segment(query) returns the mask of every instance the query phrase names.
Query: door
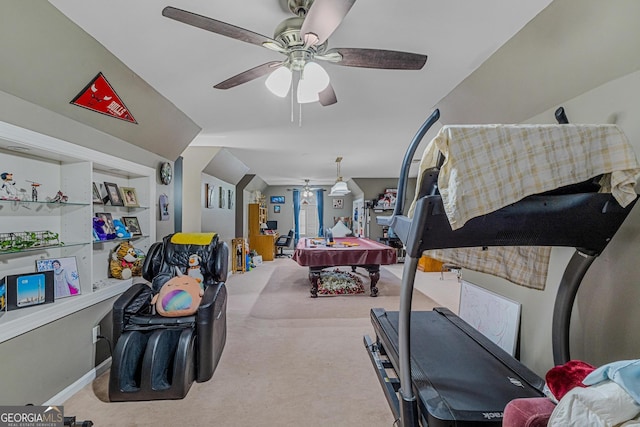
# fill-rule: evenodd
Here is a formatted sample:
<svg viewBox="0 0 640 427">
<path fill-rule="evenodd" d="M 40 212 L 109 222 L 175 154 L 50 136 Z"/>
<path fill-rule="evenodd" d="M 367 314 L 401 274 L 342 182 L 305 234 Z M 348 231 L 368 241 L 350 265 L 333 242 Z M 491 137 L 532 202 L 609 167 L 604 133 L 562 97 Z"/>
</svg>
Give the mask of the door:
<svg viewBox="0 0 640 427">
<path fill-rule="evenodd" d="M 299 221 L 299 227 L 300 237 L 314 237 L 318 236 L 318 223 L 317 206 L 314 204 L 304 204 L 300 206 Z"/>
</svg>

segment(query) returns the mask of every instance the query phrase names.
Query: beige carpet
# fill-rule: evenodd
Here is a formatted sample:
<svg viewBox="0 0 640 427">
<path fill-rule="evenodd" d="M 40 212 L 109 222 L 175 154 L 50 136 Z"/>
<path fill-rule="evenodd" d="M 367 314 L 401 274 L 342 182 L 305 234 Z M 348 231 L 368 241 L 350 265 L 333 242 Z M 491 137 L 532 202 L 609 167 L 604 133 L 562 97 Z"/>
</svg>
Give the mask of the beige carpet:
<svg viewBox="0 0 640 427">
<path fill-rule="evenodd" d="M 369 318 L 369 309 L 375 306 L 397 311 L 399 279 L 383 270 L 379 284 L 381 296 L 372 299 L 369 294 L 310 298 L 307 271 L 288 258 L 266 263 L 251 272 L 231 276 L 227 284 L 229 290 L 227 344 L 213 379 L 205 383 L 194 383 L 186 399 L 171 401 L 109 403 L 107 394 L 108 374 L 104 374 L 64 403 L 65 413 L 75 415 L 78 420 L 90 419 L 97 426 L 365 426 L 392 426 L 394 420 L 363 344 L 362 335 L 374 333 Z M 429 309 L 438 304 L 416 292 L 413 309 Z"/>
<path fill-rule="evenodd" d="M 308 268 L 299 267 L 295 261 L 289 259 L 284 263 L 280 264 L 263 290 L 251 310 L 250 315 L 262 319 L 331 319 L 354 318 L 368 318 L 370 309 L 374 307 L 382 307 L 397 311 L 399 302 L 400 281 L 397 277 L 383 267 L 380 271 L 380 278 L 377 284 L 379 294 L 374 298 L 370 297 L 370 280 L 367 270 L 358 267 L 353 274 L 360 278 L 365 288 L 365 293 L 352 295 L 327 295 L 316 298 L 310 298 L 310 282 L 308 276 Z M 419 307 L 425 305 L 431 308 L 433 302 L 423 294 L 416 291 L 413 298 L 413 307 Z M 351 268 L 347 267 L 340 269 L 351 272 Z"/>
</svg>

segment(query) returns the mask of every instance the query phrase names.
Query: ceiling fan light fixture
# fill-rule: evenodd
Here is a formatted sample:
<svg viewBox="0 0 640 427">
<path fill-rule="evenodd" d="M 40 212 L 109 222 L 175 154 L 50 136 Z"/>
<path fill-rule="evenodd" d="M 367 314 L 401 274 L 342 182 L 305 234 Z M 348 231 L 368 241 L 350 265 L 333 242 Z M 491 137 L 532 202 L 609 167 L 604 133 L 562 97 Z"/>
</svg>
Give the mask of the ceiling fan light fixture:
<svg viewBox="0 0 640 427">
<path fill-rule="evenodd" d="M 317 102 L 319 99 L 319 93 L 325 89 L 329 85 L 330 81 L 329 75 L 327 73 L 320 65 L 314 62 L 307 62 L 304 67 L 298 84 L 297 97 L 298 103 L 304 103 Z"/>
<path fill-rule="evenodd" d="M 265 81 L 265 85 L 268 89 L 272 93 L 277 96 L 283 98 L 288 94 L 291 85 L 292 77 L 292 73 L 287 66 L 283 66 L 273 71 Z"/>
</svg>

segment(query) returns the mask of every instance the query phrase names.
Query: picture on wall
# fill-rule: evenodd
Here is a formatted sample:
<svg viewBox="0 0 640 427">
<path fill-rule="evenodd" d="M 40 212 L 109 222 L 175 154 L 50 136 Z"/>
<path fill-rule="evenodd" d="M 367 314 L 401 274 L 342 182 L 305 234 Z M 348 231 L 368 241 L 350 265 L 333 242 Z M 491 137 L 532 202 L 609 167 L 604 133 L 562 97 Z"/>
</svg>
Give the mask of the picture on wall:
<svg viewBox="0 0 640 427">
<path fill-rule="evenodd" d="M 233 209 L 233 192 L 230 188 L 228 191 L 227 197 L 228 195 L 228 209 Z"/>
<path fill-rule="evenodd" d="M 334 198 L 333 201 L 333 208 L 336 209 L 342 209 L 343 207 L 343 199 L 341 198 Z"/>
<path fill-rule="evenodd" d="M 210 209 L 214 208 L 215 198 L 215 186 L 208 183 L 205 183 L 205 207 Z"/>
<path fill-rule="evenodd" d="M 226 206 L 226 193 L 222 186 L 220 186 L 219 189 L 219 208 L 225 208 Z"/>
<path fill-rule="evenodd" d="M 281 211 L 281 206 L 279 205 L 274 205 L 274 213 L 280 213 Z"/>
<path fill-rule="evenodd" d="M 271 196 L 270 199 L 270 203 L 275 204 L 284 204 L 285 202 L 285 196 Z"/>
<path fill-rule="evenodd" d="M 163 221 L 167 221 L 170 219 L 169 204 L 169 199 L 168 195 L 162 193 L 159 197 L 159 206 L 160 220 Z"/>
<path fill-rule="evenodd" d="M 42 259 L 36 260 L 36 270 L 39 272 L 53 271 L 54 275 L 54 293 L 55 299 L 78 295 L 81 293 L 79 276 L 75 257 L 63 257 L 59 258 Z"/>
</svg>

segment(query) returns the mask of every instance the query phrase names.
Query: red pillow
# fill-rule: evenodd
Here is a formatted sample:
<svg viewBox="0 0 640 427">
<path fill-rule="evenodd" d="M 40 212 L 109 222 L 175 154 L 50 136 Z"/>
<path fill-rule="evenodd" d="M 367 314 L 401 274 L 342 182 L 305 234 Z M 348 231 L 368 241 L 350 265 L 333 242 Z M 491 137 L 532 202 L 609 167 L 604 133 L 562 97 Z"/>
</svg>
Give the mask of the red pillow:
<svg viewBox="0 0 640 427">
<path fill-rule="evenodd" d="M 590 373 L 595 370 L 595 367 L 585 362 L 577 360 L 571 360 L 563 365 L 556 366 L 548 371 L 546 375 L 546 380 L 547 386 L 551 392 L 558 401 L 568 392 L 575 387 L 586 387 L 581 381 Z"/>
</svg>

